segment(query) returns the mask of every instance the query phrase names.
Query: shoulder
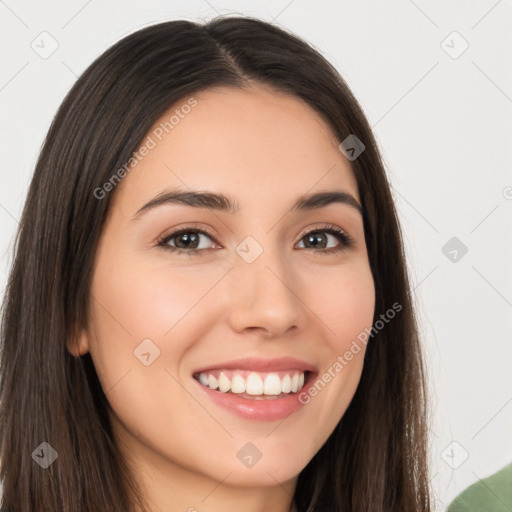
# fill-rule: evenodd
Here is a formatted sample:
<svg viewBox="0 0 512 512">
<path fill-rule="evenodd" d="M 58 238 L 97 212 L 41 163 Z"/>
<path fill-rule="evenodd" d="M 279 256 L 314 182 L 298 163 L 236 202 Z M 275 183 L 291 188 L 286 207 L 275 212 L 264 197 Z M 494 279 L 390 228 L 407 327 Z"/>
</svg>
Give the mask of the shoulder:
<svg viewBox="0 0 512 512">
<path fill-rule="evenodd" d="M 456 497 L 449 507 L 447 512 L 472 512 L 476 511 L 497 512 L 503 511 L 504 507 L 512 509 L 512 463 L 492 475 L 473 484 Z"/>
</svg>

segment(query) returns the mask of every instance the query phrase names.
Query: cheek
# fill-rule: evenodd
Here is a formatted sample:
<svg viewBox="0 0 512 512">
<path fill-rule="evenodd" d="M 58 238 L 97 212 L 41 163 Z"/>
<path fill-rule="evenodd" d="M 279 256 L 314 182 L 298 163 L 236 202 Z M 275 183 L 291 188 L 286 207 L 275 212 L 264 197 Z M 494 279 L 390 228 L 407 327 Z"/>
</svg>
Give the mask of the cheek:
<svg viewBox="0 0 512 512">
<path fill-rule="evenodd" d="M 366 264 L 358 262 L 345 268 L 316 276 L 314 290 L 310 295 L 312 307 L 324 324 L 326 331 L 326 337 L 331 353 L 342 354 L 364 329 L 372 326 L 375 304 L 375 291 L 373 278 L 370 269 Z"/>
<path fill-rule="evenodd" d="M 198 330 L 194 307 L 217 280 L 215 276 L 160 268 L 141 268 L 135 262 L 117 263 L 103 255 L 101 263 L 96 269 L 91 290 L 93 297 L 91 315 L 94 320 L 90 338 L 90 350 L 98 377 L 112 410 L 111 419 L 117 426 L 117 433 L 127 439 L 132 448 L 144 446 L 164 453 L 193 470 L 201 464 L 209 468 L 201 454 L 213 452 L 217 460 L 223 456 L 211 449 L 207 438 L 199 451 L 191 450 L 204 436 L 204 424 L 209 418 L 202 407 L 187 394 L 179 380 L 180 363 L 189 346 L 197 336 Z M 142 341 L 150 339 L 161 352 L 147 367 L 135 354 Z M 152 360 L 155 348 L 149 343 L 146 350 Z M 233 454 L 232 460 L 238 461 Z"/>
<path fill-rule="evenodd" d="M 116 332 L 122 338 L 126 338 L 128 332 L 132 342 L 141 341 L 146 338 L 154 339 L 157 344 L 174 337 L 175 332 L 186 330 L 193 319 L 196 306 L 204 299 L 223 275 L 223 269 L 205 268 L 200 265 L 192 268 L 181 269 L 177 266 L 157 264 L 151 265 L 141 265 L 136 258 L 127 259 L 114 265 L 103 264 L 97 268 L 93 285 L 94 294 L 100 301 L 105 311 L 99 311 L 102 325 L 108 326 L 109 338 Z"/>
<path fill-rule="evenodd" d="M 320 448 L 336 426 L 348 407 L 355 393 L 361 376 L 366 348 L 366 344 L 361 341 L 363 333 L 372 326 L 375 304 L 375 295 L 374 282 L 369 267 L 363 264 L 359 264 L 328 274 L 319 275 L 315 280 L 315 291 L 309 294 L 311 307 L 324 325 L 325 343 L 320 352 L 321 365 L 318 377 L 303 392 L 299 398 L 310 410 L 309 416 L 318 425 L 323 425 L 323 428 L 317 431 L 312 448 L 312 455 Z"/>
</svg>

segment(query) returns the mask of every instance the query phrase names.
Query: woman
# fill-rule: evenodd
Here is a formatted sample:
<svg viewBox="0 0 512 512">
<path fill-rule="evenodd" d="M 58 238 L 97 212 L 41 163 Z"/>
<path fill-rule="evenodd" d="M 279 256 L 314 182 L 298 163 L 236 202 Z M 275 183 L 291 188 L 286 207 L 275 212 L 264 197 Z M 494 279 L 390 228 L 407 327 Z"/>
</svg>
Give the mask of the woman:
<svg viewBox="0 0 512 512">
<path fill-rule="evenodd" d="M 427 407 L 423 366 L 397 216 L 374 136 L 356 100 L 334 68 L 304 41 L 270 24 L 250 18 L 218 18 L 203 25 L 185 21 L 166 22 L 140 30 L 115 44 L 88 68 L 67 95 L 50 128 L 31 183 L 16 242 L 16 253 L 5 299 L 2 331 L 0 411 L 3 511 L 212 511 L 232 509 L 286 511 L 430 511 L 427 463 Z"/>
</svg>

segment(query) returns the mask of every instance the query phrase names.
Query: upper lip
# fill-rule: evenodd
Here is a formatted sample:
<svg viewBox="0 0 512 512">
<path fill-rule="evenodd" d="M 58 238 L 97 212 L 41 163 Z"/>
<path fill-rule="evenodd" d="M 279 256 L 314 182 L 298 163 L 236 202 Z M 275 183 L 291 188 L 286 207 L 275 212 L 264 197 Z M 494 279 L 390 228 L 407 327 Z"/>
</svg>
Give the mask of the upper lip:
<svg viewBox="0 0 512 512">
<path fill-rule="evenodd" d="M 289 370 L 295 369 L 317 373 L 317 368 L 311 364 L 292 357 L 281 357 L 272 359 L 262 358 L 245 358 L 233 360 L 211 365 L 205 366 L 194 371 L 194 374 L 204 373 L 209 370 L 236 369 L 260 372 L 265 372 Z"/>
</svg>

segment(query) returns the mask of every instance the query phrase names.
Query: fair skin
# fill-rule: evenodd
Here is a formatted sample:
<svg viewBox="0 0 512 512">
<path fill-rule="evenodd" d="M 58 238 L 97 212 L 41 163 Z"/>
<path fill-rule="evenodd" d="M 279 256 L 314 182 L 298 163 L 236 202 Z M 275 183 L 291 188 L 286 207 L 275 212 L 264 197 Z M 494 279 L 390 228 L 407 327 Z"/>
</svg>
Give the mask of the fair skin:
<svg viewBox="0 0 512 512">
<path fill-rule="evenodd" d="M 192 374 L 200 367 L 246 357 L 268 358 L 293 357 L 313 365 L 321 376 L 344 353 L 359 333 L 372 324 L 375 302 L 374 284 L 368 261 L 361 213 L 349 204 L 336 202 L 310 210 L 291 210 L 296 200 L 303 195 L 334 190 L 347 192 L 360 204 L 356 180 L 329 127 L 318 114 L 300 99 L 256 85 L 246 90 L 219 88 L 194 94 L 198 103 L 117 186 L 97 251 L 91 288 L 90 322 L 75 345 L 67 347 L 76 357 L 89 351 L 111 408 L 109 412 L 117 442 L 144 490 L 153 512 L 197 511 L 220 512 L 295 511 L 292 501 L 298 474 L 321 448 L 346 410 L 358 386 L 365 354 L 363 349 L 310 402 L 280 421 L 243 418 L 211 401 Z M 144 210 L 136 219 L 133 215 L 164 190 L 175 189 L 223 193 L 239 204 L 238 213 L 169 203 Z M 215 239 L 202 235 L 195 255 L 179 254 L 158 246 L 159 238 L 183 227 L 208 229 Z M 319 247 L 326 250 L 342 247 L 344 243 L 324 228 L 326 224 L 337 226 L 353 238 L 354 246 L 325 254 L 308 243 L 307 233 L 319 229 Z M 146 367 L 133 352 L 147 338 L 160 350 L 160 355 Z M 235 249 L 250 235 L 264 251 L 250 264 Z M 236 453 L 250 441 L 263 455 L 251 468 L 244 465 Z M 176 236 L 167 245 L 185 247 L 182 236 Z"/>
</svg>

